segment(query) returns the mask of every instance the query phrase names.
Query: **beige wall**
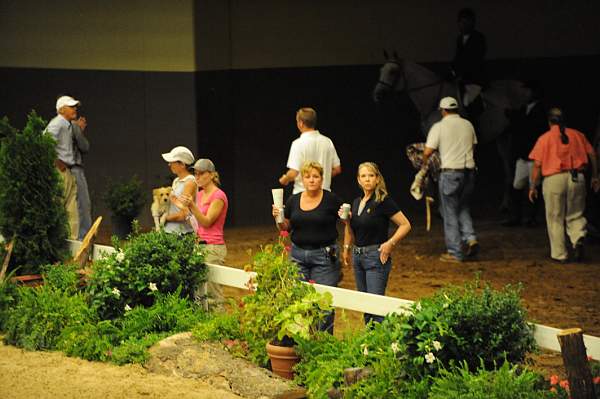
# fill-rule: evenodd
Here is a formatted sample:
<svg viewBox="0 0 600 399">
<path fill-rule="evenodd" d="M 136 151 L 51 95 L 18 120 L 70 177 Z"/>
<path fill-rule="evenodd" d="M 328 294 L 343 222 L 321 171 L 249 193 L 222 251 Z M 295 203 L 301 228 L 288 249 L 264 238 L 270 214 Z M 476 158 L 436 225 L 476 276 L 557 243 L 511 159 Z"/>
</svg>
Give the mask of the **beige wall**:
<svg viewBox="0 0 600 399">
<path fill-rule="evenodd" d="M 457 0 L 371 0 L 307 0 L 299 2 L 276 0 L 207 0 L 199 2 L 197 17 L 198 33 L 197 39 L 198 65 L 199 70 L 238 69 L 335 65 L 379 64 L 383 48 L 396 49 L 400 56 L 420 62 L 449 60 L 452 56 L 456 29 L 455 18 L 457 10 L 465 6 L 472 6 L 478 14 L 478 27 L 487 35 L 490 59 L 544 57 L 597 54 L 600 50 L 599 37 L 600 0 L 504 0 L 461 1 Z"/>
<path fill-rule="evenodd" d="M 113 70 L 190 72 L 195 70 L 193 0 L 82 0 L 74 1 L 58 0 L 46 1 L 24 0 L 1 0 L 0 8 L 0 67 Z"/>
</svg>

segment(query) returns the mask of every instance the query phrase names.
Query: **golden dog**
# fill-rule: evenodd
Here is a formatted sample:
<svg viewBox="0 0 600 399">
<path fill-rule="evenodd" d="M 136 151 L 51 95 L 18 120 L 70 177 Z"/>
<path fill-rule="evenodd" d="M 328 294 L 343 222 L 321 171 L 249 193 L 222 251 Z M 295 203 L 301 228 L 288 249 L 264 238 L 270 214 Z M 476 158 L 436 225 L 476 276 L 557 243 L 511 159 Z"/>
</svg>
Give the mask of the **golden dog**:
<svg viewBox="0 0 600 399">
<path fill-rule="evenodd" d="M 153 202 L 151 206 L 151 210 L 154 221 L 156 231 L 159 231 L 161 227 L 165 224 L 170 202 L 169 198 L 171 193 L 172 189 L 171 187 L 161 187 L 159 188 L 153 189 Z"/>
</svg>

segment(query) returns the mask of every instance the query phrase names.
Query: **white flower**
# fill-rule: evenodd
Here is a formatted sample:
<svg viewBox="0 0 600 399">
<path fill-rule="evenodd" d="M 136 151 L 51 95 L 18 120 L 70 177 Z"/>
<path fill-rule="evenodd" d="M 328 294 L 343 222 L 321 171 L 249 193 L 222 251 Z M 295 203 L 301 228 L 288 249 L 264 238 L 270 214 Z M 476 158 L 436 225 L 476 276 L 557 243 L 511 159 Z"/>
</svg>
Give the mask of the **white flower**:
<svg viewBox="0 0 600 399">
<path fill-rule="evenodd" d="M 131 310 L 132 309 L 127 303 L 124 308 L 125 311 L 127 312 Z"/>
<path fill-rule="evenodd" d="M 415 307 L 417 311 L 421 311 L 422 307 L 419 301 L 416 305 L 416 307 Z"/>
<path fill-rule="evenodd" d="M 149 289 L 152 291 L 157 291 L 158 289 L 156 284 L 152 282 L 150 283 L 149 284 Z"/>
<path fill-rule="evenodd" d="M 433 341 L 433 346 L 436 351 L 439 351 L 442 347 L 441 343 L 438 341 Z"/>
<path fill-rule="evenodd" d="M 116 297 L 120 297 L 120 290 L 118 288 L 114 287 L 112 290 L 112 295 L 113 293 Z"/>
<path fill-rule="evenodd" d="M 122 262 L 125 258 L 125 254 L 121 250 L 117 253 L 116 258 L 116 259 L 118 262 Z"/>
<path fill-rule="evenodd" d="M 448 308 L 449 307 L 449 303 L 447 302 L 446 302 L 442 305 L 444 309 Z"/>
<path fill-rule="evenodd" d="M 433 363 L 435 359 L 435 355 L 434 357 L 433 353 L 429 352 L 429 353 L 425 355 L 425 359 L 427 363 Z"/>
<path fill-rule="evenodd" d="M 363 354 L 364 356 L 368 356 L 369 352 L 368 350 L 368 346 L 364 344 L 361 345 L 361 346 L 363 349 Z"/>
<path fill-rule="evenodd" d="M 400 349 L 399 344 L 397 342 L 393 342 L 391 345 L 391 350 L 394 352 L 392 353 L 397 353 Z"/>
</svg>

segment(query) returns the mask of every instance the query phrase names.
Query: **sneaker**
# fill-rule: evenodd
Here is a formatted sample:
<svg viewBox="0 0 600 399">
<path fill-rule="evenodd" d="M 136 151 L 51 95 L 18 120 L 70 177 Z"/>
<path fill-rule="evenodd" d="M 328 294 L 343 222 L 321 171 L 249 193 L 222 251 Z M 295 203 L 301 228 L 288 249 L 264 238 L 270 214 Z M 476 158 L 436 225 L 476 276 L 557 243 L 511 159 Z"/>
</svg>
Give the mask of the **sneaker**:
<svg viewBox="0 0 600 399">
<path fill-rule="evenodd" d="M 449 263 L 461 263 L 464 262 L 460 259 L 454 256 L 449 253 L 444 253 L 440 256 L 439 260 L 442 262 Z"/>
<path fill-rule="evenodd" d="M 477 240 L 471 240 L 466 243 L 465 255 L 468 257 L 472 257 L 476 256 L 479 252 L 480 248 L 480 246 Z"/>
</svg>

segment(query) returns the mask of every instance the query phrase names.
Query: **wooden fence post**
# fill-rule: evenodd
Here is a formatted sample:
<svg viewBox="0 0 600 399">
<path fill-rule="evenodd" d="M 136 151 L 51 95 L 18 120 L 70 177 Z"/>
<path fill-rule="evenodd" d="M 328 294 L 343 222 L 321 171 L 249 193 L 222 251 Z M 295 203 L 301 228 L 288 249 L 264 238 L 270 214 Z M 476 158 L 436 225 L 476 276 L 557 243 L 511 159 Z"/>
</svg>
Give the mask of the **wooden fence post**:
<svg viewBox="0 0 600 399">
<path fill-rule="evenodd" d="M 574 399 L 596 399 L 595 391 L 588 359 L 587 360 L 586 349 L 583 340 L 583 331 L 579 328 L 573 328 L 560 331 L 557 336 L 560 344 L 563 361 L 567 374 L 569 383 L 570 397 Z"/>
</svg>

